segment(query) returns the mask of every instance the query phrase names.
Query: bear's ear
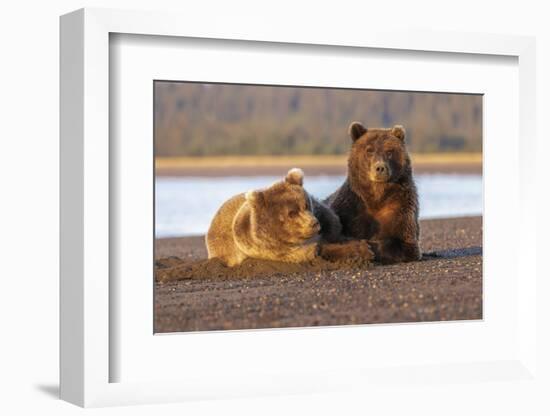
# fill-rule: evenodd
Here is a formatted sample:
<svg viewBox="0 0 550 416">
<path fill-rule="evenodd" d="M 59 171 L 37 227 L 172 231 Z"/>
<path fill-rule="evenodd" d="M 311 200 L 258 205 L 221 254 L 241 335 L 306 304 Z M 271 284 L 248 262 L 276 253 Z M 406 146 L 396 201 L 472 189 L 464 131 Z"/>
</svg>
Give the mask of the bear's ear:
<svg viewBox="0 0 550 416">
<path fill-rule="evenodd" d="M 392 128 L 391 133 L 392 135 L 403 141 L 405 140 L 405 130 L 403 126 L 401 125 L 396 125 Z"/>
<path fill-rule="evenodd" d="M 287 183 L 296 185 L 303 186 L 303 183 L 304 173 L 301 169 L 297 168 L 294 168 L 289 170 L 286 176 L 285 180 Z"/>
<path fill-rule="evenodd" d="M 256 191 L 252 190 L 247 192 L 246 191 L 245 198 L 249 203 L 254 204 L 260 204 L 262 203 L 264 199 L 264 194 L 260 191 Z"/>
<path fill-rule="evenodd" d="M 367 132 L 367 128 L 366 128 L 359 122 L 355 121 L 350 124 L 349 129 L 349 134 L 352 139 L 354 142 L 362 136 Z"/>
</svg>

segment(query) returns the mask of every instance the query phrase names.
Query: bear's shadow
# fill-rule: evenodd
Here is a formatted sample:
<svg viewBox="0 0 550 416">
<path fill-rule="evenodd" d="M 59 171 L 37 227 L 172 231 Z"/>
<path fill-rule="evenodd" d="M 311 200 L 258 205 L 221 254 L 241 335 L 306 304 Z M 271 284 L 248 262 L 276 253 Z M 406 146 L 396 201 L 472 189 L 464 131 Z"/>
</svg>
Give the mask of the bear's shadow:
<svg viewBox="0 0 550 416">
<path fill-rule="evenodd" d="M 422 254 L 422 260 L 450 259 L 464 257 L 479 255 L 482 255 L 482 246 L 472 246 L 474 247 L 459 248 L 446 250 L 426 252 Z"/>
</svg>

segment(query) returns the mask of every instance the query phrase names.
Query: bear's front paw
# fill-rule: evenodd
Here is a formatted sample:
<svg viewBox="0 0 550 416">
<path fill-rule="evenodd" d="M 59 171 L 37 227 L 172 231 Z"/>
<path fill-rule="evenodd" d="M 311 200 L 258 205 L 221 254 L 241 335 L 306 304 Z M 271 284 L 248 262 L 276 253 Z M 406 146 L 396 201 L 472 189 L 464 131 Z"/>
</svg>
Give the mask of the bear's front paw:
<svg viewBox="0 0 550 416">
<path fill-rule="evenodd" d="M 358 259 L 370 261 L 370 260 L 374 259 L 374 255 L 370 248 L 370 247 L 366 240 L 352 240 L 346 242 L 325 244 L 321 245 L 319 254 L 324 259 L 332 262 L 353 259 Z"/>
<path fill-rule="evenodd" d="M 349 242 L 351 252 L 353 249 L 354 256 L 362 259 L 370 261 L 374 260 L 374 254 L 370 246 L 366 240 L 355 240 Z"/>
</svg>

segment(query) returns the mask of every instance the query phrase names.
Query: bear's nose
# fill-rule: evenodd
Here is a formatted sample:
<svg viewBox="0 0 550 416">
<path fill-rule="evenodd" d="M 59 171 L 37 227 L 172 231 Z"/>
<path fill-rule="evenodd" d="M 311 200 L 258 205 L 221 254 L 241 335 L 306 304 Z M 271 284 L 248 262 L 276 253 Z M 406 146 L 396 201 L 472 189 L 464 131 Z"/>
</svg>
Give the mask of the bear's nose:
<svg viewBox="0 0 550 416">
<path fill-rule="evenodd" d="M 375 165 L 375 170 L 377 174 L 387 174 L 388 170 L 387 165 L 383 163 L 380 163 Z"/>
</svg>

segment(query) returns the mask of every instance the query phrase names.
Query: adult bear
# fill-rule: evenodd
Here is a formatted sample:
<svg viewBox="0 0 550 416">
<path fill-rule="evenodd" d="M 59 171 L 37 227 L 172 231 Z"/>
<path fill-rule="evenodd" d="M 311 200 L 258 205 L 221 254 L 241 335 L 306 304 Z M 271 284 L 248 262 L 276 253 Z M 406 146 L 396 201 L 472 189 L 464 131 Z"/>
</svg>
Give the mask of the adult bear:
<svg viewBox="0 0 550 416">
<path fill-rule="evenodd" d="M 374 254 L 376 261 L 386 264 L 418 260 L 422 257 L 419 245 L 418 200 L 417 192 L 412 173 L 411 163 L 405 144 L 405 129 L 398 125 L 391 128 L 366 129 L 360 122 L 353 122 L 348 129 L 353 142 L 348 159 L 348 172 L 347 179 L 339 189 L 327 198 L 326 202 L 338 215 L 342 224 L 342 233 L 346 238 L 367 240 Z"/>
</svg>

